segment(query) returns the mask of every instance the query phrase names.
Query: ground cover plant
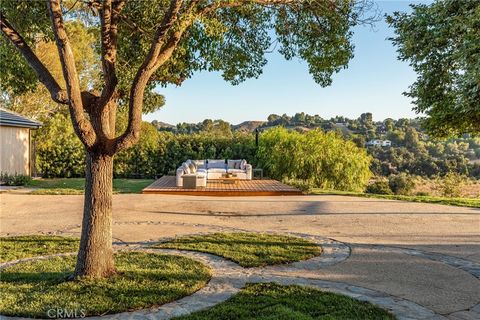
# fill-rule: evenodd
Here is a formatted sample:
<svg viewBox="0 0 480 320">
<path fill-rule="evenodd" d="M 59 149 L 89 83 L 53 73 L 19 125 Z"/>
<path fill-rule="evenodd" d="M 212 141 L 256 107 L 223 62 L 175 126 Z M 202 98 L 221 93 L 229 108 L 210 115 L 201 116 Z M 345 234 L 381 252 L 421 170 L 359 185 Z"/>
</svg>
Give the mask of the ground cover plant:
<svg viewBox="0 0 480 320">
<path fill-rule="evenodd" d="M 360 301 L 341 295 L 325 292 L 315 289 L 293 285 L 285 286 L 272 283 L 249 284 L 236 295 L 224 302 L 211 308 L 178 318 L 178 320 L 229 319 L 243 320 L 250 319 L 334 319 L 339 320 L 362 319 L 366 320 L 395 319 L 393 315 L 384 310 L 369 303 Z"/>
<path fill-rule="evenodd" d="M 83 194 L 85 186 L 85 178 L 55 178 L 53 179 L 34 179 L 26 186 L 40 189 L 33 192 L 35 194 Z M 142 189 L 146 187 L 154 181 L 153 179 L 113 179 L 113 193 L 141 193 Z"/>
<path fill-rule="evenodd" d="M 65 278 L 73 273 L 75 266 L 75 256 L 57 257 L 49 259 L 21 263 L 3 270 L 1 274 L 0 289 L 2 296 L 0 303 L 0 314 L 12 316 L 37 317 L 48 318 L 51 314 L 55 315 L 56 310 L 65 310 L 76 312 L 77 316 L 99 315 L 146 308 L 163 304 L 191 294 L 203 287 L 211 277 L 210 270 L 199 262 L 185 257 L 159 254 L 135 252 L 125 252 L 114 255 L 118 273 L 107 279 L 89 279 L 85 278 L 65 282 Z"/>
<path fill-rule="evenodd" d="M 37 235 L 33 236 L 24 236 L 2 237 L 0 239 L 0 262 L 3 262 L 32 257 L 59 253 L 74 252 L 78 250 L 79 244 L 79 239 L 56 236 L 46 236 Z"/>
<path fill-rule="evenodd" d="M 172 240 L 154 245 L 154 247 L 163 248 L 168 248 L 184 250 L 191 250 L 210 253 L 224 257 L 233 261 L 244 267 L 259 267 L 269 265 L 280 264 L 308 259 L 317 256 L 321 253 L 321 249 L 318 245 L 303 239 L 297 237 L 281 235 L 250 233 L 213 233 L 211 234 L 180 237 Z"/>
<path fill-rule="evenodd" d="M 21 186 L 26 184 L 32 179 L 27 175 L 20 174 L 14 173 L 16 174 L 11 174 L 4 172 L 0 172 L 0 185 L 13 186 Z"/>
</svg>

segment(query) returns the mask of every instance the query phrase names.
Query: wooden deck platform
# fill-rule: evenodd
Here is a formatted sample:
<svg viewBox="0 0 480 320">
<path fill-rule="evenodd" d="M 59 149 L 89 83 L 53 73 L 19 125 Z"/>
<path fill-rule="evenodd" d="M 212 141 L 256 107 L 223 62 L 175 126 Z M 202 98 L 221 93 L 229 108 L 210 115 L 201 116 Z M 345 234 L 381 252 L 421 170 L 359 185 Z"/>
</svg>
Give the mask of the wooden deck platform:
<svg viewBox="0 0 480 320">
<path fill-rule="evenodd" d="M 297 195 L 302 195 L 301 191 L 291 186 L 286 185 L 278 181 L 266 179 L 260 180 L 240 180 L 235 184 L 225 184 L 217 180 L 209 180 L 207 183 L 207 187 L 194 189 L 185 189 L 176 186 L 175 177 L 173 176 L 163 176 L 147 187 L 141 193 L 148 194 L 158 194 L 181 195 L 208 196 L 262 196 Z"/>
</svg>

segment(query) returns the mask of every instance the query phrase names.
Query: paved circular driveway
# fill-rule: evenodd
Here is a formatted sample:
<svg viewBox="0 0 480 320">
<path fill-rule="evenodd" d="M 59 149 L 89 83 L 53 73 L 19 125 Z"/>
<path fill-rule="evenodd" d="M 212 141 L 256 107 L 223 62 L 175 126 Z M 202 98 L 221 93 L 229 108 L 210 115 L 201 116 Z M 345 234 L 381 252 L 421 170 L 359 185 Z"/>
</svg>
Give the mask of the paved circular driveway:
<svg viewBox="0 0 480 320">
<path fill-rule="evenodd" d="M 351 249 L 351 256 L 341 263 L 316 270 L 302 271 L 301 277 L 346 283 L 378 291 L 413 302 L 452 319 L 466 319 L 480 317 L 480 209 L 339 196 L 304 196 L 225 198 L 124 194 L 114 196 L 114 239 L 122 243 L 133 243 L 157 240 L 164 237 L 203 232 L 246 230 L 276 232 L 295 232 L 331 238 L 346 243 Z M 11 235 L 49 233 L 79 236 L 83 196 L 44 196 L 9 194 L 1 194 L 1 220 L 0 235 Z"/>
</svg>

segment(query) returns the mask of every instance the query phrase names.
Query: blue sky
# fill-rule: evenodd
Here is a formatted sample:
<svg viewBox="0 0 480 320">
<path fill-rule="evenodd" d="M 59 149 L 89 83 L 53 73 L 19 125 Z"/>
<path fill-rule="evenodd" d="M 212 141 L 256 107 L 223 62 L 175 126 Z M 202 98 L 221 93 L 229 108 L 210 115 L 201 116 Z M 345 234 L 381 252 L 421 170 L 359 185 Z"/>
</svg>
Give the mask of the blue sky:
<svg viewBox="0 0 480 320">
<path fill-rule="evenodd" d="M 388 118 L 415 117 L 410 100 L 402 94 L 415 79 L 416 75 L 406 62 L 397 61 L 395 48 L 387 38 L 394 33 L 383 20 L 375 24 L 374 30 L 367 26 L 360 26 L 354 29 L 355 56 L 350 62 L 348 68 L 335 75 L 331 86 L 323 88 L 314 82 L 308 72 L 306 63 L 297 59 L 287 61 L 277 53 L 266 55 L 269 62 L 258 79 L 250 79 L 239 85 L 233 86 L 222 79 L 219 73 L 202 72 L 185 81 L 181 87 L 171 86 L 157 90 L 166 97 L 166 105 L 159 111 L 144 116 L 145 121 L 157 120 L 173 124 L 181 122 L 199 122 L 206 118 L 215 119 L 223 119 L 233 124 L 249 120 L 265 120 L 271 113 L 292 115 L 297 112 L 304 112 L 310 114 L 318 114 L 324 118 L 328 118 L 338 115 L 356 118 L 363 112 L 372 112 L 375 120 L 381 120 Z M 408 4 L 412 1 L 378 1 L 378 6 L 383 14 L 395 11 L 409 11 Z"/>
</svg>

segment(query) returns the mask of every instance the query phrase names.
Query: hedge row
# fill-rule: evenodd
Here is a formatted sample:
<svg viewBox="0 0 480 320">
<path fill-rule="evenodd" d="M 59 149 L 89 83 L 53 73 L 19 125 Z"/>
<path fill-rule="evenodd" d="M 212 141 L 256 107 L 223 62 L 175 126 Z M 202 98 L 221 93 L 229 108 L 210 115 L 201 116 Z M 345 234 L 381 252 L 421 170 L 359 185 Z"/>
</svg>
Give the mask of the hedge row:
<svg viewBox="0 0 480 320">
<path fill-rule="evenodd" d="M 158 132 L 154 126 L 144 121 L 142 125 L 142 132 L 140 140 L 135 146 L 116 155 L 114 159 L 114 177 L 135 178 L 139 177 L 146 178 L 152 178 L 159 175 L 171 174 L 183 162 L 188 159 L 245 159 L 249 162 L 255 164 L 255 154 L 256 150 L 254 137 L 250 135 L 237 134 L 229 138 L 220 137 L 208 134 L 174 135 L 167 132 Z M 63 114 L 57 114 L 50 119 L 48 124 L 36 132 L 35 140 L 36 150 L 36 163 L 38 173 L 44 177 L 50 178 L 57 177 L 83 177 L 85 160 L 84 149 L 80 141 L 76 136 L 68 119 Z"/>
</svg>

